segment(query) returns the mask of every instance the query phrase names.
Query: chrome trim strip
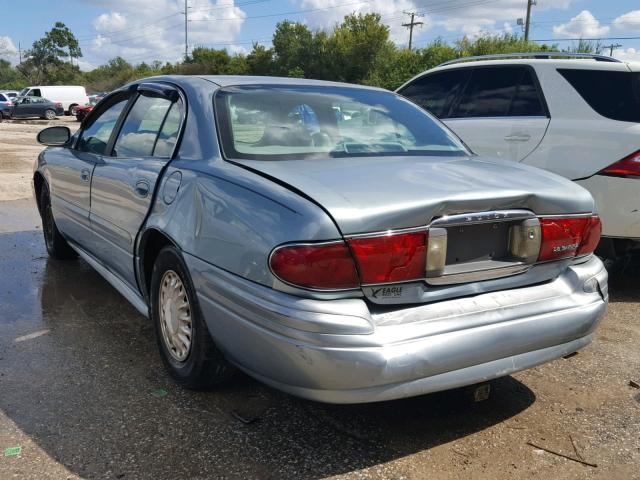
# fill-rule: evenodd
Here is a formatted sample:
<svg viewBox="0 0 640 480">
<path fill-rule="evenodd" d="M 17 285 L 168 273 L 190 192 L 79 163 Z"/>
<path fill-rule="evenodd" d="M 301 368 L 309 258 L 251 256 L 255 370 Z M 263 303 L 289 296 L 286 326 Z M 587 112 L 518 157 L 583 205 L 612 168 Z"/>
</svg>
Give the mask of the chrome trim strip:
<svg viewBox="0 0 640 480">
<path fill-rule="evenodd" d="M 427 284 L 434 285 L 444 285 L 465 283 L 482 280 L 482 281 L 495 279 L 522 273 L 530 269 L 535 264 L 528 264 L 518 263 L 512 266 L 466 272 L 458 274 L 445 275 L 438 277 L 432 277 L 424 279 Z"/>
<path fill-rule="evenodd" d="M 432 221 L 430 226 L 446 227 L 487 223 L 522 220 L 536 217 L 530 210 L 514 210 L 503 210 L 451 215 L 444 216 Z"/>
<path fill-rule="evenodd" d="M 424 226 L 401 228 L 403 229 L 392 229 L 384 231 L 380 231 L 368 233 L 362 233 L 345 235 L 344 237 L 346 240 L 362 238 L 369 238 L 387 236 L 392 236 L 410 233 L 420 232 L 429 230 L 429 225 L 424 225 Z"/>
<path fill-rule="evenodd" d="M 137 311 L 147 318 L 149 318 L 149 308 L 145 300 L 132 288 L 117 276 L 109 270 L 90 254 L 81 248 L 79 245 L 72 241 L 68 241 L 69 245 L 78 253 L 80 257 L 88 263 L 112 286 L 127 300 L 128 300 Z"/>
<path fill-rule="evenodd" d="M 596 216 L 599 214 L 595 213 L 581 213 L 577 214 L 571 214 L 565 215 L 561 214 L 543 215 L 537 215 L 537 218 L 541 219 L 546 218 L 576 218 L 589 217 Z"/>
</svg>

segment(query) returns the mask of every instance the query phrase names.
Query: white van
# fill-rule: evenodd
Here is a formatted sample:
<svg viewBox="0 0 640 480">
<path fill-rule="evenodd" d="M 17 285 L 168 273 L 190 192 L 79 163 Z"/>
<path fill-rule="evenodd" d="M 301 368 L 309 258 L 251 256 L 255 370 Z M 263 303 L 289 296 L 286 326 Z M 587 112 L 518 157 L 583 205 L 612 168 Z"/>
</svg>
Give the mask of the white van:
<svg viewBox="0 0 640 480">
<path fill-rule="evenodd" d="M 61 103 L 67 115 L 75 115 L 75 107 L 87 105 L 89 101 L 85 88 L 81 86 L 32 86 L 24 88 L 20 93 L 19 96 L 33 96 L 45 98 L 55 103 Z"/>
</svg>

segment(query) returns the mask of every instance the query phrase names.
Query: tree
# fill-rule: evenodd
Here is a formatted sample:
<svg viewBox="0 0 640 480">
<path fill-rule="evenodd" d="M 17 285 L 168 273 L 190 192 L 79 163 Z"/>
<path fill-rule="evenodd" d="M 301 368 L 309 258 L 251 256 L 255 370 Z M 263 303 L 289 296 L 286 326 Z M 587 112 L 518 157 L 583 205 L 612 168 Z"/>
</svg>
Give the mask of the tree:
<svg viewBox="0 0 640 480">
<path fill-rule="evenodd" d="M 274 67 L 274 62 L 273 58 L 274 54 L 273 50 L 265 47 L 254 42 L 252 50 L 246 57 L 247 68 L 249 74 L 262 76 L 265 75 L 271 75 L 275 74 Z"/>
<path fill-rule="evenodd" d="M 19 66 L 20 70 L 29 81 L 34 84 L 51 83 L 66 83 L 80 75 L 79 67 L 72 65 L 73 59 L 81 57 L 82 53 L 77 40 L 71 31 L 61 22 L 56 22 L 54 26 L 50 31 L 45 33 L 44 37 L 34 42 L 32 48 L 25 53 L 26 60 Z M 65 62 L 68 57 L 69 62 Z"/>
<path fill-rule="evenodd" d="M 327 42 L 327 53 L 332 59 L 332 66 L 331 75 L 332 79 L 355 83 L 360 83 L 370 76 L 379 56 L 387 52 L 392 51 L 396 48 L 389 39 L 389 28 L 382 23 L 380 14 L 369 14 L 354 14 L 346 16 L 341 24 L 336 27 Z"/>
</svg>

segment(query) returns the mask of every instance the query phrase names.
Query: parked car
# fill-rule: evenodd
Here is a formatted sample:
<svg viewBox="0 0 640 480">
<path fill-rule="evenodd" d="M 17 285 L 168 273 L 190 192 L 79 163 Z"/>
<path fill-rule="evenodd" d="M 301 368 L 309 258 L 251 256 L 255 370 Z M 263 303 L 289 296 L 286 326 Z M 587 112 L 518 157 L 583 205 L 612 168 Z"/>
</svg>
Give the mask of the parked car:
<svg viewBox="0 0 640 480">
<path fill-rule="evenodd" d="M 8 95 L 4 93 L 0 93 L 0 120 L 3 118 L 9 118 L 10 112 L 13 107 L 13 100 Z"/>
<path fill-rule="evenodd" d="M 24 88 L 20 93 L 19 96 L 33 96 L 50 98 L 53 102 L 62 104 L 65 114 L 75 116 L 77 107 L 87 104 L 89 101 L 85 88 L 81 86 L 33 86 Z"/>
<path fill-rule="evenodd" d="M 603 240 L 598 250 L 599 255 L 613 259 L 640 247 L 640 63 L 628 63 L 601 56 L 544 52 L 476 57 L 449 62 L 415 77 L 396 91 L 429 110 L 460 136 L 469 147 L 478 154 L 498 157 L 550 170 L 576 182 L 590 191 L 595 198 L 603 224 Z"/>
<path fill-rule="evenodd" d="M 201 388 L 225 380 L 232 364 L 267 384 L 302 397 L 336 403 L 367 402 L 399 398 L 482 382 L 570 354 L 588 344 L 607 304 L 607 272 L 594 252 L 601 226 L 590 194 L 580 186 L 550 172 L 505 161 L 475 158 L 455 136 L 423 110 L 392 92 L 366 87 L 300 79 L 220 76 L 165 76 L 141 80 L 117 90 L 100 102 L 75 135 L 63 125 L 42 130 L 37 139 L 48 147 L 38 158 L 33 181 L 48 253 L 55 258 L 83 257 L 155 325 L 160 355 L 170 374 L 183 386 Z M 237 111 L 256 112 L 254 124 L 238 118 Z M 337 119 L 334 108 L 351 112 L 349 119 Z"/>
<path fill-rule="evenodd" d="M 76 111 L 75 115 L 78 122 L 83 121 L 86 116 L 92 111 L 94 107 L 103 97 L 93 95 L 89 97 L 89 102 L 85 105 L 80 107 L 76 107 Z"/>
<path fill-rule="evenodd" d="M 13 106 L 9 113 L 9 118 L 30 118 L 34 117 L 52 120 L 59 116 L 64 115 L 64 110 L 62 104 L 58 102 L 53 102 L 44 98 L 32 96 L 26 97 L 16 97 L 13 102 Z"/>
<path fill-rule="evenodd" d="M 19 94 L 19 92 L 10 90 L 2 90 L 4 91 L 0 91 L 0 94 L 2 94 L 6 97 L 10 98 L 14 98 L 18 96 Z"/>
<path fill-rule="evenodd" d="M 87 104 L 87 105 L 80 107 L 76 107 L 76 114 L 75 114 L 77 122 L 82 122 L 87 115 L 93 110 L 94 106 L 95 105 Z"/>
</svg>

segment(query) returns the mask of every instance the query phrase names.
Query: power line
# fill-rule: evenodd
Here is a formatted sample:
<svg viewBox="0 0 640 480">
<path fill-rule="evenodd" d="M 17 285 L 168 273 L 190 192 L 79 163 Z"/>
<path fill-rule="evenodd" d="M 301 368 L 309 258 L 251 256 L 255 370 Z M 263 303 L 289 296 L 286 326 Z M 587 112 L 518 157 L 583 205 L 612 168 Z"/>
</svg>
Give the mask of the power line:
<svg viewBox="0 0 640 480">
<path fill-rule="evenodd" d="M 624 45 L 617 43 L 613 43 L 609 45 L 605 45 L 601 46 L 604 48 L 609 48 L 610 50 L 610 56 L 613 56 L 613 50 L 616 48 L 622 47 Z"/>
<path fill-rule="evenodd" d="M 562 38 L 540 39 L 535 39 L 531 41 L 538 42 L 550 42 L 573 41 L 599 41 L 608 40 L 606 41 L 613 40 L 636 40 L 640 39 L 640 36 L 632 36 L 628 37 L 608 37 L 586 38 Z"/>
<path fill-rule="evenodd" d="M 414 20 L 415 16 L 422 16 L 415 12 L 402 12 L 404 13 L 411 16 L 411 19 L 409 23 L 405 23 L 401 26 L 409 28 L 409 40 L 408 49 L 411 50 L 412 46 L 412 44 L 413 30 L 415 26 L 423 25 L 425 23 L 421 21 L 416 21 Z"/>
</svg>

